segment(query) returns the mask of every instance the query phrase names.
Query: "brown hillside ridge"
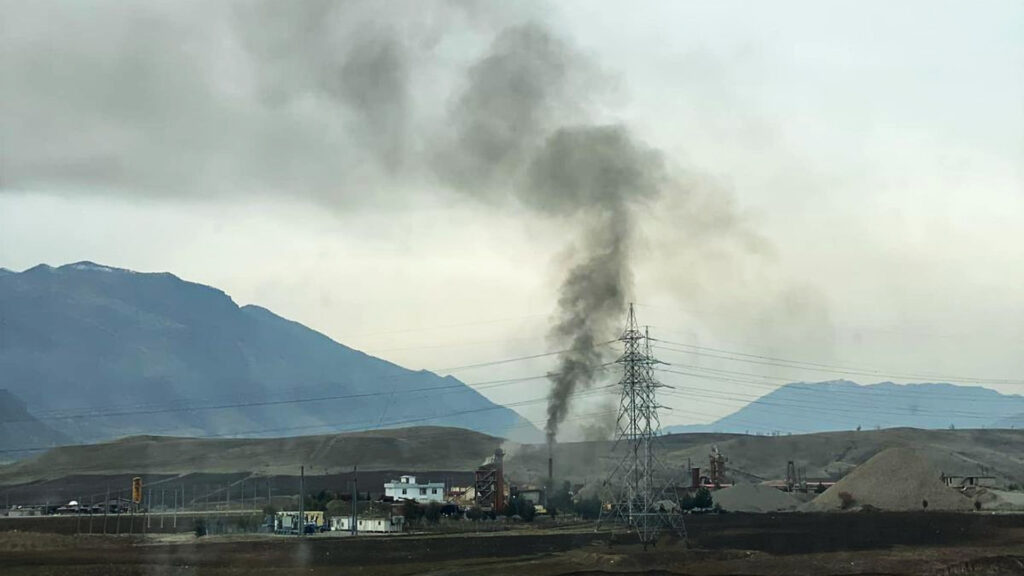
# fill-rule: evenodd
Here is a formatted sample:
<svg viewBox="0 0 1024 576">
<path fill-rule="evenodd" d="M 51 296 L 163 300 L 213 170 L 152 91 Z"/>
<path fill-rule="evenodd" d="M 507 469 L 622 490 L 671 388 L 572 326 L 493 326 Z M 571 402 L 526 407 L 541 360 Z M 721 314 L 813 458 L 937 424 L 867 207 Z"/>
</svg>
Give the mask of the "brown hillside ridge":
<svg viewBox="0 0 1024 576">
<path fill-rule="evenodd" d="M 921 453 L 908 447 L 895 447 L 884 450 L 856 468 L 846 476 L 819 496 L 801 508 L 805 511 L 863 510 L 869 507 L 892 511 L 931 510 L 966 511 L 973 509 L 973 502 L 955 489 L 945 486 L 941 479 L 941 471 Z"/>
</svg>

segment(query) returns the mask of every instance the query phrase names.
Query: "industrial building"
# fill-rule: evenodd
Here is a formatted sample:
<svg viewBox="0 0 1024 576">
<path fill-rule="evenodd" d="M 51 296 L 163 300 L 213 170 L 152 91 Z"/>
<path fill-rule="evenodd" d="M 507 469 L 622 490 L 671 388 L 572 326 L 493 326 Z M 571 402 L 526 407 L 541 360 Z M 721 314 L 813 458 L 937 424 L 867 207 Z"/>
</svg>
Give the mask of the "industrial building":
<svg viewBox="0 0 1024 576">
<path fill-rule="evenodd" d="M 504 477 L 503 462 L 504 452 L 498 447 L 492 457 L 488 457 L 476 471 L 474 488 L 475 502 L 481 509 L 496 513 L 502 513 L 505 507 L 506 497 L 506 491 Z"/>
</svg>

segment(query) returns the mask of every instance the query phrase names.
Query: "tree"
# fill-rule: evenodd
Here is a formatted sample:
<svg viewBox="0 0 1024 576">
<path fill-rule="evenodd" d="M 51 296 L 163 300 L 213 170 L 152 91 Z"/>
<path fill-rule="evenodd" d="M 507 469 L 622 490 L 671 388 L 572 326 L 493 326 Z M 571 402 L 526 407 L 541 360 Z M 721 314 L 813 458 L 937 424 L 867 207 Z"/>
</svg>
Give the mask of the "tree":
<svg viewBox="0 0 1024 576">
<path fill-rule="evenodd" d="M 466 518 L 472 521 L 476 521 L 480 520 L 484 517 L 484 513 L 482 509 L 478 506 L 474 505 L 473 507 L 466 511 Z"/>
<path fill-rule="evenodd" d="M 432 524 L 437 524 L 441 517 L 441 512 L 442 506 L 437 502 L 430 502 L 424 509 L 424 517 L 426 521 Z"/>
<path fill-rule="evenodd" d="M 601 500 L 595 496 L 590 498 L 580 500 L 575 506 L 575 511 L 581 518 L 588 519 L 596 519 L 600 516 L 601 506 Z"/>
<path fill-rule="evenodd" d="M 570 510 L 572 506 L 571 484 L 567 481 L 565 481 L 557 488 L 552 487 L 549 491 L 547 500 L 548 508 L 553 509 L 555 508 L 565 510 Z"/>
<path fill-rule="evenodd" d="M 424 517 L 426 512 L 424 507 L 414 500 L 407 500 L 403 502 L 403 514 L 407 523 L 419 523 Z"/>
<path fill-rule="evenodd" d="M 685 493 L 680 501 L 680 505 L 682 509 L 687 511 L 692 510 L 695 506 L 694 502 L 694 498 L 690 493 Z"/>
<path fill-rule="evenodd" d="M 536 513 L 535 508 L 533 503 L 517 496 L 510 498 L 505 510 L 505 515 L 509 517 L 517 515 L 525 521 L 529 522 L 533 520 Z"/>
<path fill-rule="evenodd" d="M 340 499 L 335 499 L 328 502 L 325 507 L 325 512 L 328 517 L 343 516 L 351 516 L 352 507 L 349 502 L 344 501 Z"/>
<path fill-rule="evenodd" d="M 700 487 L 696 492 L 694 496 L 694 508 L 703 509 L 708 509 L 713 507 L 713 499 L 710 490 L 705 487 Z"/>
</svg>

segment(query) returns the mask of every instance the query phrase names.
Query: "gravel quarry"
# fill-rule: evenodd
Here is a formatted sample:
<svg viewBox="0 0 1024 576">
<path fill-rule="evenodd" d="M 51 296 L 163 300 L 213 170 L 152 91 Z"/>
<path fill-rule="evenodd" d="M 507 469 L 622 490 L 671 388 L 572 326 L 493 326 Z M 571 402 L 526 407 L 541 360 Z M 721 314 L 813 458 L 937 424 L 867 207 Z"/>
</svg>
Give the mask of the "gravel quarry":
<svg viewBox="0 0 1024 576">
<path fill-rule="evenodd" d="M 801 511 L 818 512 L 845 510 L 862 510 L 872 508 L 889 511 L 937 510 L 948 511 L 973 511 L 973 501 L 952 488 L 945 486 L 941 479 L 941 471 L 925 457 L 913 449 L 902 447 L 895 447 L 884 450 L 859 466 L 838 482 L 816 498 L 801 507 Z"/>
<path fill-rule="evenodd" d="M 802 502 L 791 494 L 766 485 L 742 483 L 713 492 L 714 502 L 718 504 L 725 510 L 731 512 L 747 512 L 758 513 L 795 510 Z"/>
</svg>

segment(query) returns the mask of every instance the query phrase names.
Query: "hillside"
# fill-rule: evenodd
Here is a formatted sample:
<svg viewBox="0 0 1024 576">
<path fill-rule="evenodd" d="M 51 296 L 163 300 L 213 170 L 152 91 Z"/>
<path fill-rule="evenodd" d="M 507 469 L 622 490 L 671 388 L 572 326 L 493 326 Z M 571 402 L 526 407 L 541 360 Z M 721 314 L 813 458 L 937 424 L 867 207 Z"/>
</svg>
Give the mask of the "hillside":
<svg viewBox="0 0 1024 576">
<path fill-rule="evenodd" d="M 361 470 L 472 470 L 498 446 L 501 440 L 466 430 L 438 428 L 408 428 L 336 435 L 256 439 L 209 439 L 138 437 L 104 444 L 58 448 L 33 458 L 0 468 L 0 485 L 20 484 L 78 474 L 177 474 L 218 473 L 293 474 L 298 464 L 306 464 L 308 475 L 343 472 L 358 464 Z M 851 431 L 774 437 L 713 434 L 680 434 L 661 437 L 662 459 L 676 478 L 684 478 L 687 462 L 706 469 L 711 446 L 717 445 L 728 459 L 727 478 L 750 482 L 784 478 L 789 459 L 810 478 L 839 479 L 880 452 L 892 447 L 911 447 L 945 474 L 988 474 L 996 477 L 998 484 L 1024 483 L 1024 457 L 1018 448 L 1024 444 L 1024 430 L 944 430 L 892 429 L 855 432 Z M 623 448 L 612 454 L 612 442 L 558 443 L 553 452 L 556 479 L 599 485 L 619 461 Z M 505 441 L 507 475 L 515 482 L 541 483 L 546 480 L 548 450 L 544 444 L 521 445 Z"/>
<path fill-rule="evenodd" d="M 54 446 L 64 444 L 70 441 L 68 437 L 43 423 L 29 413 L 24 402 L 8 390 L 0 389 L 0 462 L 10 461 L 18 453 L 13 451 L 25 446 Z"/>
<path fill-rule="evenodd" d="M 907 427 L 928 429 L 961 428 L 1014 428 L 1012 417 L 1024 415 L 1024 396 L 1002 394 L 989 388 L 941 383 L 899 384 L 888 382 L 864 385 L 844 380 L 825 382 L 787 384 L 757 399 L 733 413 L 709 424 L 667 427 L 667 433 L 698 432 L 748 433 L 798 433 L 863 429 Z"/>
<path fill-rule="evenodd" d="M 348 431 L 411 424 L 457 426 L 526 441 L 542 439 L 541 433 L 514 411 L 495 404 L 456 379 L 422 371 L 412 371 L 340 344 L 321 334 L 257 306 L 238 306 L 221 290 L 181 280 L 169 273 L 140 273 L 84 262 L 57 267 L 40 265 L 20 273 L 0 273 L 0 317 L 4 327 L 0 344 L 0 369 L 5 387 L 23 399 L 40 421 L 78 442 L 96 442 L 133 434 L 196 436 L 281 436 Z"/>
<path fill-rule="evenodd" d="M 363 471 L 400 469 L 411 472 L 423 470 L 472 470 L 502 444 L 502 439 L 463 429 L 438 427 L 416 427 L 325 435 L 254 439 L 209 439 L 145 436 L 130 437 L 106 443 L 55 448 L 41 455 L 0 468 L 0 486 L 54 479 L 72 475 L 227 473 L 295 474 L 302 464 L 310 475 L 350 471 L 355 464 Z"/>
</svg>

